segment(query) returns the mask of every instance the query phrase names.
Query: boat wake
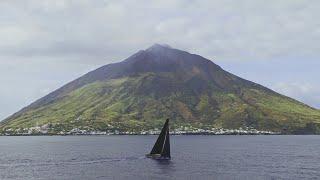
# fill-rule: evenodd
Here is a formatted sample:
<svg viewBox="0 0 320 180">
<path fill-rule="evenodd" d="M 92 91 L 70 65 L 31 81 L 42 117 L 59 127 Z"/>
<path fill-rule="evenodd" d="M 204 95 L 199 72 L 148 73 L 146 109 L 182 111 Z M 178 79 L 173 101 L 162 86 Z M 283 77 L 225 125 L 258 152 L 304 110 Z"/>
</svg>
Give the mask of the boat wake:
<svg viewBox="0 0 320 180">
<path fill-rule="evenodd" d="M 90 160 L 74 160 L 64 161 L 54 162 L 50 161 L 42 162 L 32 162 L 32 160 L 27 161 L 23 162 L 11 163 L 4 163 L 0 164 L 0 169 L 3 168 L 9 167 L 32 166 L 51 166 L 70 165 L 76 165 L 95 164 L 99 164 L 109 162 L 114 162 L 129 161 L 133 161 L 141 159 L 145 159 L 144 155 L 140 157 L 133 157 L 115 158 L 106 158 Z"/>
</svg>

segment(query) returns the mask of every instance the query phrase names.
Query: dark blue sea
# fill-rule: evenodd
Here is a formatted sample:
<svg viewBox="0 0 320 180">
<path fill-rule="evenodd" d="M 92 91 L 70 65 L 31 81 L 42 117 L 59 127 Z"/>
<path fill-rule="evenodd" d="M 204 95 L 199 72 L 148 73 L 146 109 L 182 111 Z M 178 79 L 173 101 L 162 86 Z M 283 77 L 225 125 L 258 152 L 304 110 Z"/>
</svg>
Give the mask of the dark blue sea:
<svg viewBox="0 0 320 180">
<path fill-rule="evenodd" d="M 171 145 L 172 161 L 158 161 L 145 158 L 145 154 L 150 151 L 157 137 L 153 136 L 35 136 L 31 137 L 0 137 L 0 180 L 10 179 L 14 180 L 51 179 L 83 180 L 94 179 L 128 179 L 132 180 L 155 179 L 195 179 L 199 180 L 206 179 L 248 179 L 252 180 L 267 179 L 320 179 L 320 136 L 171 136 Z"/>
</svg>

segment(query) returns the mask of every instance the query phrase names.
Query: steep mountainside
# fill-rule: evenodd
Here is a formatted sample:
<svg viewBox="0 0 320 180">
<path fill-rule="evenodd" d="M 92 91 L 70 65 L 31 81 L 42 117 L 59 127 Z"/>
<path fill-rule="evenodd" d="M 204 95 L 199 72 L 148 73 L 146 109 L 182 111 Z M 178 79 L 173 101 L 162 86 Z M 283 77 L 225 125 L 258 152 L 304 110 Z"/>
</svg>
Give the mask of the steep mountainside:
<svg viewBox="0 0 320 180">
<path fill-rule="evenodd" d="M 170 117 L 174 126 L 189 125 L 196 127 L 221 127 L 228 128 L 251 127 L 262 130 L 280 131 L 284 133 L 319 133 L 320 111 L 292 99 L 279 94 L 258 84 L 245 80 L 225 71 L 213 62 L 198 55 L 156 44 L 146 50 L 142 50 L 121 62 L 104 66 L 81 77 L 31 104 L 15 114 L 1 122 L 2 129 L 32 127 L 38 125 L 48 124 L 57 132 L 63 130 L 69 130 L 76 127 L 103 130 L 111 129 L 128 130 L 146 130 L 155 127 L 160 127 L 164 119 Z"/>
</svg>

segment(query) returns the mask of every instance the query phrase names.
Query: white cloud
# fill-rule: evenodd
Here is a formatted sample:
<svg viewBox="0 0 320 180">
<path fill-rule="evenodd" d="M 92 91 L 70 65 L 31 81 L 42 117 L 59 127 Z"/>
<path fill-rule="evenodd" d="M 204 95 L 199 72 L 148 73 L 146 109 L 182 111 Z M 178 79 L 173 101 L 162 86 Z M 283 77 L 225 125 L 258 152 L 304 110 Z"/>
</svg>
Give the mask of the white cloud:
<svg viewBox="0 0 320 180">
<path fill-rule="evenodd" d="M 4 38 L 8 37 L 7 33 L 0 33 L 0 38 L 8 41 L 8 47 L 3 47 L 2 52 L 11 55 L 23 55 L 27 54 L 38 55 L 58 55 L 63 56 L 78 53 L 80 57 L 84 52 L 89 55 L 102 58 L 108 55 L 118 56 L 126 51 L 148 46 L 155 42 L 166 43 L 178 48 L 193 49 L 197 52 L 211 58 L 215 57 L 220 60 L 232 60 L 280 58 L 291 56 L 313 57 L 318 55 L 320 35 L 320 23 L 314 20 L 320 18 L 320 14 L 316 7 L 320 6 L 320 1 L 277 1 L 273 0 L 267 2 L 250 0 L 240 1 L 183 1 L 179 0 L 163 1 L 88 1 L 84 0 L 74 1 L 47 1 L 5 1 L 0 3 L 0 9 L 3 15 L 0 29 L 5 29 L 14 26 L 15 30 L 10 31 L 10 40 Z M 9 46 L 10 42 L 24 42 L 24 44 L 15 47 Z"/>
</svg>

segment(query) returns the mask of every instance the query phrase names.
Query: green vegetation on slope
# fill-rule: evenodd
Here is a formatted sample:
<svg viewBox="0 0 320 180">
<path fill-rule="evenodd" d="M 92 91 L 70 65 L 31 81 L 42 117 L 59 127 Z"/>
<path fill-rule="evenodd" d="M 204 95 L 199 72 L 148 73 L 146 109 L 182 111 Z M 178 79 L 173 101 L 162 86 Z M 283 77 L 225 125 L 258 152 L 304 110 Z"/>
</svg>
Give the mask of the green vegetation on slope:
<svg viewBox="0 0 320 180">
<path fill-rule="evenodd" d="M 311 129 L 317 133 L 320 120 L 320 112 L 296 101 L 280 95 L 275 95 L 261 89 L 251 89 L 245 88 L 241 89 L 241 94 L 208 89 L 201 94 L 197 94 L 169 75 L 165 73 L 161 74 L 147 73 L 132 77 L 127 77 L 103 81 L 98 81 L 90 84 L 71 92 L 65 96 L 51 103 L 36 109 L 32 109 L 9 121 L 2 126 L 12 129 L 31 127 L 47 124 L 54 127 L 53 134 L 63 130 L 70 130 L 75 127 L 99 130 L 108 130 L 116 129 L 122 131 L 135 131 L 152 129 L 155 127 L 160 127 L 166 117 L 170 117 L 173 121 L 173 126 L 192 125 L 195 127 L 205 127 L 203 126 L 230 128 L 251 127 L 262 130 L 282 131 L 284 133 L 302 133 L 307 130 Z M 166 82 L 171 82 L 172 86 L 177 86 L 167 89 L 161 89 L 153 84 L 159 81 L 160 78 Z"/>
</svg>

